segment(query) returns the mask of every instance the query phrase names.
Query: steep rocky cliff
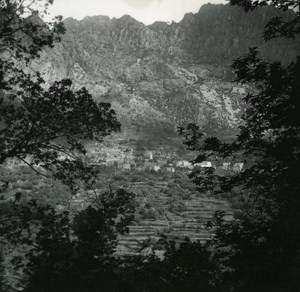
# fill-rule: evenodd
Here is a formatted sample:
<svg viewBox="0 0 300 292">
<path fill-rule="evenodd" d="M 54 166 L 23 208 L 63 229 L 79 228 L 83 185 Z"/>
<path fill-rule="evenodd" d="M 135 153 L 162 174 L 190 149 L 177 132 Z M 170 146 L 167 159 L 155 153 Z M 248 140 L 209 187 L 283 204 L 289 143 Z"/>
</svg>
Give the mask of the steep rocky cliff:
<svg viewBox="0 0 300 292">
<path fill-rule="evenodd" d="M 243 108 L 241 98 L 246 93 L 245 88 L 233 83 L 233 75 L 229 66 L 233 59 L 246 52 L 249 47 L 258 46 L 265 57 L 281 60 L 285 62 L 294 58 L 299 47 L 299 41 L 276 40 L 265 44 L 262 38 L 264 24 L 272 17 L 279 14 L 275 9 L 265 8 L 250 14 L 246 14 L 238 8 L 225 5 L 214 5 L 208 4 L 201 7 L 197 14 L 187 14 L 180 23 L 169 24 L 160 22 L 147 26 L 126 15 L 118 19 L 104 16 L 87 17 L 80 21 L 70 18 L 65 20 L 67 32 L 62 41 L 53 49 L 44 51 L 42 58 L 33 63 L 32 67 L 43 72 L 46 80 L 52 81 L 66 77 L 73 79 L 75 89 L 84 86 L 94 95 L 95 99 L 112 103 L 123 125 L 124 138 L 147 140 L 151 143 L 167 143 L 174 135 L 175 126 L 190 122 L 196 122 L 208 131 L 212 131 L 232 134 L 237 127 Z M 290 17 L 293 12 L 287 12 L 283 17 Z"/>
</svg>

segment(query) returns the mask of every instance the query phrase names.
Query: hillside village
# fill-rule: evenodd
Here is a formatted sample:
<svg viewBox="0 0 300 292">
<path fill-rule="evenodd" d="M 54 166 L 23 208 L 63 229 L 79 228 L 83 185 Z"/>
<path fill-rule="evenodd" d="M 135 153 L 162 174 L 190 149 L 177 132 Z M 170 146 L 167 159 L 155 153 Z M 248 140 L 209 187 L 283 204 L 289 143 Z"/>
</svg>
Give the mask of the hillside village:
<svg viewBox="0 0 300 292">
<path fill-rule="evenodd" d="M 180 242 L 187 236 L 193 241 L 205 242 L 211 239 L 213 235 L 205 226 L 216 211 L 221 210 L 226 213 L 225 220 L 231 220 L 233 214 L 230 203 L 223 199 L 199 193 L 193 183 L 189 181 L 187 174 L 193 170 L 213 168 L 221 173 L 229 171 L 239 172 L 243 170 L 244 164 L 240 162 L 238 163 L 224 162 L 218 165 L 215 161 L 204 161 L 200 163 L 192 163 L 188 153 L 182 156 L 172 149 L 162 148 L 151 150 L 144 148 L 130 147 L 121 143 L 103 143 L 101 144 L 93 144 L 89 151 L 87 159 L 91 162 L 107 168 L 109 174 L 111 181 L 115 180 L 115 184 L 135 194 L 136 207 L 135 220 L 129 228 L 130 232 L 119 237 L 119 243 L 116 250 L 116 254 L 121 256 L 155 253 L 160 256 L 161 251 L 158 242 L 161 234 L 166 234 L 171 239 Z M 70 207 L 82 209 L 87 205 L 88 197 L 84 194 L 77 194 L 69 201 Z"/>
<path fill-rule="evenodd" d="M 97 144 L 89 151 L 91 152 L 86 159 L 90 162 L 107 167 L 113 167 L 117 169 L 131 171 L 131 170 L 138 171 L 144 171 L 167 172 L 174 173 L 177 171 L 191 171 L 198 168 L 211 168 L 229 170 L 236 172 L 242 171 L 244 164 L 241 162 L 232 163 L 227 161 L 220 164 L 213 161 L 204 161 L 200 163 L 194 163 L 187 158 L 183 159 L 179 156 L 177 152 L 163 148 L 154 150 L 138 149 L 120 145 L 112 144 L 114 145 L 103 145 Z"/>
<path fill-rule="evenodd" d="M 137 255 L 141 253 L 151 253 L 154 249 L 159 255 L 160 249 L 157 243 L 162 233 L 166 234 L 172 239 L 181 242 L 187 235 L 191 240 L 204 242 L 211 239 L 212 235 L 205 227 L 206 222 L 211 219 L 215 211 L 220 210 L 224 211 L 228 220 L 233 217 L 230 203 L 223 199 L 213 197 L 208 194 L 200 194 L 186 175 L 193 170 L 211 168 L 221 171 L 242 171 L 244 164 L 238 163 L 225 162 L 216 165 L 216 161 L 204 161 L 200 163 L 192 163 L 189 155 L 181 156 L 175 151 L 165 148 L 151 150 L 117 144 L 104 143 L 102 144 L 93 144 L 86 158 L 89 162 L 106 168 L 108 170 L 103 172 L 98 184 L 100 194 L 107 187 L 107 183 L 114 180 L 115 187 L 121 187 L 135 194 L 136 210 L 134 223 L 129 227 L 130 233 L 120 236 L 116 254 L 121 255 Z M 23 174 L 15 175 L 15 183 L 9 187 L 10 198 L 13 199 L 16 192 L 28 193 L 26 187 L 29 183 L 28 191 L 37 189 L 37 195 L 44 188 L 48 192 L 49 182 L 42 178 L 36 178 L 35 186 L 28 182 L 33 180 L 33 174 L 24 163 L 17 160 L 9 160 L 4 167 L 12 174 L 19 170 L 29 172 L 25 177 Z M 82 210 L 94 200 L 94 192 L 78 193 L 68 198 L 68 192 L 64 191 L 63 201 L 59 202 L 51 197 L 49 201 L 54 203 L 57 210 Z"/>
</svg>

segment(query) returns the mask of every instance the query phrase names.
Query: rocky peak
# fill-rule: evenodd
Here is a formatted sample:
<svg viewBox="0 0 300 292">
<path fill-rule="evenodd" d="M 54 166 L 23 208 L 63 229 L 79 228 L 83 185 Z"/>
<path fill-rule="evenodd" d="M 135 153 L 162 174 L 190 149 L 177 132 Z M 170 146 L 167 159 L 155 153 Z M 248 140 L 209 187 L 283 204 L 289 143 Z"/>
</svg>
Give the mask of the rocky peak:
<svg viewBox="0 0 300 292">
<path fill-rule="evenodd" d="M 80 24 L 80 21 L 71 17 L 66 18 L 64 21 L 63 21 L 65 25 L 66 26 L 71 27 L 73 25 L 75 26 Z"/>
<path fill-rule="evenodd" d="M 245 95 L 245 89 L 231 82 L 233 77 L 230 67 L 232 60 L 248 51 L 248 47 L 258 46 L 264 57 L 282 60 L 291 60 L 299 50 L 299 41 L 280 40 L 264 43 L 262 38 L 264 22 L 280 13 L 286 17 L 290 17 L 292 12 L 282 13 L 268 7 L 249 14 L 243 13 L 241 9 L 227 5 L 207 5 L 202 7 L 197 14 L 187 13 L 181 22 L 175 23 L 156 22 L 148 27 L 127 15 L 118 19 L 101 16 L 87 17 L 80 21 L 69 18 L 65 20 L 67 31 L 61 43 L 52 50 L 48 50 L 34 67 L 44 73 L 45 78 L 51 81 L 65 77 L 73 79 L 75 89 L 85 86 L 94 95 L 95 99 L 111 102 L 117 112 L 127 136 L 133 139 L 147 139 L 155 143 L 166 137 L 174 138 L 174 130 L 176 125 L 194 121 L 206 129 L 224 133 L 232 131 L 237 128 L 243 109 L 241 97 Z"/>
<path fill-rule="evenodd" d="M 110 17 L 101 15 L 97 15 L 99 16 L 86 16 L 81 22 L 83 25 L 92 23 L 93 24 L 100 25 L 109 21 L 110 21 Z"/>
<path fill-rule="evenodd" d="M 121 17 L 117 19 L 117 21 L 122 23 L 129 24 L 137 24 L 137 23 L 141 24 L 143 23 L 139 22 L 135 19 L 129 15 L 126 14 Z"/>
</svg>

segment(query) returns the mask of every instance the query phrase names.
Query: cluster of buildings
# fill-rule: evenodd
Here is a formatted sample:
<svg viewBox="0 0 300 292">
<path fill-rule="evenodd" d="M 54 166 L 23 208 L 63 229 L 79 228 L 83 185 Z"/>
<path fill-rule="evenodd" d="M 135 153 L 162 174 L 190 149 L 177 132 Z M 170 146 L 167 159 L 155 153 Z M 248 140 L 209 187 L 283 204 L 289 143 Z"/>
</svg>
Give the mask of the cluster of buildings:
<svg viewBox="0 0 300 292">
<path fill-rule="evenodd" d="M 158 172 L 163 171 L 174 173 L 178 170 L 192 170 L 195 168 L 221 168 L 225 170 L 231 170 L 239 172 L 243 169 L 244 165 L 243 163 L 236 163 L 232 164 L 228 162 L 224 162 L 223 165 L 216 165 L 210 161 L 205 161 L 193 164 L 187 160 L 179 160 L 178 153 L 164 149 L 156 150 L 152 151 L 148 150 L 138 151 L 135 149 L 120 145 L 112 147 L 107 146 L 95 147 L 87 158 L 92 162 L 109 167 L 113 167 L 117 169 L 142 171 L 147 170 Z"/>
<path fill-rule="evenodd" d="M 181 160 L 177 153 L 174 151 L 170 151 L 167 149 L 162 149 L 150 151 L 151 150 L 141 150 L 139 151 L 135 149 L 120 145 L 109 145 L 105 146 L 96 144 L 88 153 L 89 153 L 86 158 L 88 162 L 91 162 L 95 164 L 117 169 L 121 169 L 129 171 L 134 170 L 139 171 L 143 171 L 147 170 L 156 172 L 163 171 L 171 173 L 182 170 L 192 170 L 196 168 L 216 168 L 238 172 L 242 171 L 244 164 L 242 163 L 235 163 L 225 162 L 221 165 L 217 165 L 213 162 L 209 161 L 204 161 L 200 163 L 192 163 L 187 160 Z M 9 160 L 5 166 L 12 169 L 17 165 L 22 165 L 23 163 L 18 160 L 15 159 Z"/>
</svg>

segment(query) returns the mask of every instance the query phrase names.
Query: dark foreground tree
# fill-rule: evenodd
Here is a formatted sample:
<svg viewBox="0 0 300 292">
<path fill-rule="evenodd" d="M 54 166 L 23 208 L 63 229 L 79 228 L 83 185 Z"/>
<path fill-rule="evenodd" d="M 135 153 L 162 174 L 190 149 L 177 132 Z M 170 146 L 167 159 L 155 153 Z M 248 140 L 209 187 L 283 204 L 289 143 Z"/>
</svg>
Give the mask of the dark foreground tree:
<svg viewBox="0 0 300 292">
<path fill-rule="evenodd" d="M 185 291 L 189 292 L 198 291 L 203 291 L 207 292 L 216 291 L 211 283 L 217 271 L 218 267 L 210 260 L 211 256 L 211 252 L 199 242 L 191 242 L 188 238 L 180 244 L 168 239 L 166 236 L 162 236 L 158 243 L 164 252 L 164 257 L 156 257 L 155 253 L 145 256 L 128 257 L 123 259 L 119 270 L 118 277 L 119 282 L 117 291 L 132 291 L 136 292 L 145 291 L 158 292 Z"/>
<path fill-rule="evenodd" d="M 239 133 L 234 143 L 225 143 L 214 137 L 205 137 L 194 124 L 180 131 L 187 139 L 186 143 L 191 149 L 199 151 L 197 162 L 217 156 L 228 161 L 242 158 L 245 162 L 245 170 L 237 173 L 232 169 L 222 173 L 211 169 L 201 173 L 193 172 L 191 177 L 201 190 L 209 190 L 217 194 L 227 195 L 233 202 L 237 210 L 233 221 L 227 222 L 221 212 L 217 213 L 213 221 L 215 236 L 212 246 L 214 250 L 214 261 L 222 268 L 218 285 L 225 291 L 300 291 L 300 179 L 300 61 L 299 57 L 286 67 L 279 62 L 267 62 L 261 59 L 257 50 L 253 47 L 247 55 L 236 60 L 232 66 L 236 74 L 236 82 L 249 84 L 254 90 L 244 98 L 247 107 Z M 293 20 L 286 22 L 279 18 L 273 19 L 266 25 L 264 38 L 268 40 L 277 37 L 288 37 L 300 42 L 297 35 L 300 31 L 300 15 L 297 11 Z M 231 4 L 243 6 L 246 10 L 251 10 L 259 6 L 269 4 L 281 9 L 293 8 L 299 11 L 299 1 L 252 1 L 232 1 Z"/>
<path fill-rule="evenodd" d="M 121 189 L 115 192 L 104 193 L 98 196 L 94 203 L 78 213 L 71 219 L 69 212 L 58 213 L 52 208 L 45 208 L 43 214 L 41 222 L 41 226 L 37 234 L 34 246 L 28 254 L 28 262 L 25 271 L 28 276 L 28 280 L 25 291 L 111 291 L 116 291 L 115 288 L 118 282 L 116 272 L 119 268 L 120 261 L 114 255 L 115 249 L 117 245 L 117 236 L 128 232 L 128 226 L 133 220 L 134 205 L 132 204 L 133 194 Z"/>
<path fill-rule="evenodd" d="M 46 23 L 42 19 L 47 13 L 47 8 L 54 1 L 50 0 L 29 1 L 13 0 L 1 0 L 0 5 L 0 152 L 0 165 L 9 159 L 18 159 L 37 171 L 37 165 L 70 185 L 77 178 L 88 180 L 90 169 L 85 169 L 84 165 L 80 159 L 78 154 L 85 154 L 84 142 L 91 139 L 100 140 L 111 132 L 119 130 L 120 125 L 116 119 L 115 114 L 108 103 L 96 103 L 85 87 L 75 92 L 71 90 L 72 80 L 59 81 L 47 87 L 39 72 L 33 73 L 25 73 L 31 60 L 38 57 L 44 46 L 53 47 L 55 41 L 59 41 L 64 30 L 61 17 L 57 17 L 54 22 Z"/>
<path fill-rule="evenodd" d="M 44 21 L 48 7 L 54 0 L 0 0 L 0 164 L 4 164 L 11 159 L 15 159 L 25 164 L 41 175 L 60 180 L 75 191 L 80 187 L 90 188 L 98 173 L 97 169 L 92 165 L 87 165 L 82 158 L 86 151 L 85 144 L 87 140 L 95 140 L 100 141 L 106 136 L 120 129 L 120 125 L 113 110 L 108 103 L 96 103 L 85 88 L 76 91 L 72 91 L 72 81 L 67 79 L 59 81 L 46 85 L 39 72 L 31 72 L 30 67 L 30 62 L 38 57 L 44 47 L 53 47 L 65 31 L 61 17 L 57 17 L 51 22 Z M 35 235 L 39 229 L 40 222 L 47 219 L 56 224 L 59 216 L 65 224 L 72 219 L 65 214 L 56 214 L 53 209 L 45 209 L 32 201 L 24 205 L 20 205 L 19 200 L 22 194 L 18 193 L 9 198 L 5 196 L 8 185 L 4 184 L 1 193 L 1 212 L 6 208 L 0 219 L 0 234 L 1 244 L 33 244 L 30 235 Z M 112 218 L 121 216 L 126 208 L 113 204 L 102 212 L 111 212 L 105 217 L 98 209 L 89 208 L 85 211 L 87 217 L 91 212 L 95 220 L 106 218 L 102 223 L 101 236 L 111 238 L 115 233 L 109 230 Z M 47 230 L 48 234 L 43 236 L 56 237 L 58 231 L 53 228 Z M 126 204 L 129 199 L 126 192 L 121 202 Z M 16 259 L 15 264 L 19 264 Z"/>
</svg>

